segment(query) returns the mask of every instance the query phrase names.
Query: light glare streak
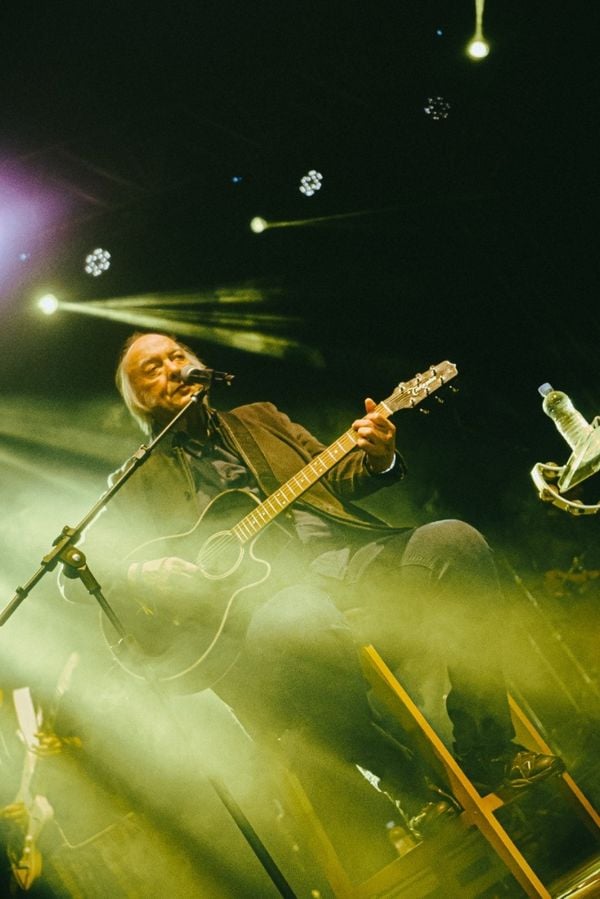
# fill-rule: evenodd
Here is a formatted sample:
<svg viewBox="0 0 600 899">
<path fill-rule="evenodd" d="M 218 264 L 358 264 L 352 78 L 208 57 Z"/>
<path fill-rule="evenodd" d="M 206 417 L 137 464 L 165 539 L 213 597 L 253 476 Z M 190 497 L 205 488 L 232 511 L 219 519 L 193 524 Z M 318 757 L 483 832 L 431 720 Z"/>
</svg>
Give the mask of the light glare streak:
<svg viewBox="0 0 600 899">
<path fill-rule="evenodd" d="M 474 34 L 466 49 L 467 53 L 472 59 L 477 60 L 483 59 L 489 55 L 490 48 L 488 43 L 483 34 L 483 17 L 485 0 L 475 0 L 475 29 Z"/>
<path fill-rule="evenodd" d="M 60 310 L 131 324 L 136 327 L 171 331 L 181 336 L 192 337 L 211 343 L 244 351 L 272 356 L 276 358 L 284 358 L 291 354 L 295 354 L 308 364 L 318 367 L 324 366 L 323 357 L 319 350 L 294 339 L 274 336 L 261 331 L 246 331 L 214 326 L 207 326 L 192 322 L 186 321 L 181 318 L 124 309 L 105 308 L 101 304 L 92 302 L 84 303 L 60 302 Z"/>
<path fill-rule="evenodd" d="M 372 215 L 398 207 L 387 207 L 383 209 L 362 210 L 354 212 L 335 214 L 304 219 L 275 221 L 259 220 L 265 225 L 260 230 L 268 230 L 273 228 L 296 227 L 306 226 L 328 222 Z M 250 227 L 256 233 L 260 233 L 257 229 L 252 227 L 252 221 Z"/>
</svg>

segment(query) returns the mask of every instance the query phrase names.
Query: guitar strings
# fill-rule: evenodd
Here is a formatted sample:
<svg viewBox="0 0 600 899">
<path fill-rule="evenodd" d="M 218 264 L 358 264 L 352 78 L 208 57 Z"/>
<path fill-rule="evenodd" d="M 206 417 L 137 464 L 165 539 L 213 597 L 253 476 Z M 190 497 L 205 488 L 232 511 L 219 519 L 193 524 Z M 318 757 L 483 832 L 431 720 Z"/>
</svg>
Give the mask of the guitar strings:
<svg viewBox="0 0 600 899">
<path fill-rule="evenodd" d="M 228 618 L 235 598 L 247 587 L 243 586 L 232 594 L 227 603 L 217 630 L 212 639 L 200 657 L 184 670 L 170 677 L 165 678 L 166 681 L 178 679 L 188 674 L 200 665 L 210 654 L 220 638 Z M 232 530 L 224 533 L 221 537 L 213 542 L 209 547 L 205 547 L 208 551 L 205 555 L 205 559 L 210 562 L 228 543 L 236 543 L 243 548 L 243 542 Z M 266 561 L 267 570 L 263 578 L 251 586 L 257 586 L 266 580 L 272 568 Z M 328 448 L 313 460 L 313 463 L 318 459 L 329 453 L 332 448 Z M 390 415 L 391 411 L 381 404 L 378 409 Z M 350 430 L 338 440 L 348 436 L 353 438 L 354 432 Z M 236 525 L 237 528 L 253 514 L 250 513 Z M 332 464 L 327 465 L 327 471 L 338 461 L 334 456 Z M 200 561 L 202 553 L 202 548 L 196 560 Z M 350 451 L 351 447 L 345 453 Z M 277 491 L 272 496 L 276 495 Z"/>
<path fill-rule="evenodd" d="M 259 528 L 252 537 L 266 524 L 273 520 L 302 494 L 296 494 L 291 500 L 285 496 L 285 489 L 293 480 L 301 486 L 297 479 L 306 469 L 312 469 L 316 477 L 305 486 L 303 492 L 309 489 L 356 445 L 355 435 L 352 429 L 348 430 L 297 473 L 260 504 L 271 503 L 280 495 L 285 503 L 279 510 L 275 509 L 268 522 L 259 521 Z M 243 530 L 244 526 L 251 530 L 254 528 L 258 507 L 246 515 L 229 531 L 223 534 L 220 540 L 213 541 L 203 554 L 203 547 L 197 557 L 197 562 L 201 568 L 203 562 L 208 565 L 232 543 L 242 547 L 249 538 L 244 539 Z M 173 534 L 151 539 L 138 546 L 125 556 L 125 560 L 141 550 L 155 543 L 190 536 L 198 526 L 198 520 L 191 528 L 178 534 Z M 397 402 L 399 398 L 411 392 L 404 384 L 397 394 L 395 390 L 391 397 Z M 386 418 L 393 413 L 382 401 L 376 407 L 375 411 L 385 414 Z M 320 462 L 326 465 L 325 470 L 320 473 L 313 468 Z M 333 451 L 338 445 L 344 454 L 336 459 Z M 342 443 L 351 440 L 352 446 L 346 448 Z"/>
<path fill-rule="evenodd" d="M 332 444 L 325 449 L 301 470 L 262 502 L 262 507 L 266 503 L 272 504 L 277 497 L 282 497 L 285 504 L 279 510 L 275 509 L 274 513 L 266 524 L 268 524 L 302 494 L 295 494 L 291 501 L 284 493 L 291 481 L 295 481 L 301 487 L 298 477 L 309 468 L 316 477 L 307 483 L 302 492 L 307 490 L 349 452 L 356 444 L 356 438 L 353 430 L 349 429 Z M 258 506 L 237 523 L 229 532 L 223 534 L 219 540 L 215 540 L 208 546 L 202 547 L 195 562 L 202 568 L 203 563 L 208 565 L 232 543 L 242 547 L 249 538 L 244 539 L 243 528 L 245 527 L 252 531 L 255 525 Z M 389 409 L 381 402 L 375 409 L 379 412 L 383 412 L 387 417 L 391 414 Z M 344 455 L 336 457 L 334 448 L 340 447 Z M 320 463 L 326 466 L 324 471 L 320 472 L 314 467 Z M 258 520 L 259 528 L 252 536 L 259 532 L 265 522 Z M 351 446 L 345 447 L 343 442 L 351 441 Z"/>
</svg>

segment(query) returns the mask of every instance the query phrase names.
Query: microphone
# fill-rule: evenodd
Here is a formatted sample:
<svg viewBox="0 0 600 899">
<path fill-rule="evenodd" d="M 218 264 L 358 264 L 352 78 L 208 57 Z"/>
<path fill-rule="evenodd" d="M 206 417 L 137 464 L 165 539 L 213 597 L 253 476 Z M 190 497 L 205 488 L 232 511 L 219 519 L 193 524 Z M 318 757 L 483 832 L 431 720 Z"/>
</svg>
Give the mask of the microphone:
<svg viewBox="0 0 600 899">
<path fill-rule="evenodd" d="M 567 491 L 592 475 L 600 469 L 600 418 L 596 417 L 590 424 L 578 411 L 567 394 L 554 390 L 550 384 L 544 383 L 537 390 L 543 397 L 543 410 L 553 420 L 558 431 L 571 448 L 572 454 L 563 469 L 558 482 L 558 492 Z"/>
<path fill-rule="evenodd" d="M 182 368 L 180 374 L 182 381 L 187 384 L 200 383 L 207 383 L 210 385 L 214 382 L 223 381 L 227 386 L 231 386 L 231 383 L 234 379 L 235 375 L 225 372 L 208 369 L 202 369 L 190 364 Z"/>
</svg>

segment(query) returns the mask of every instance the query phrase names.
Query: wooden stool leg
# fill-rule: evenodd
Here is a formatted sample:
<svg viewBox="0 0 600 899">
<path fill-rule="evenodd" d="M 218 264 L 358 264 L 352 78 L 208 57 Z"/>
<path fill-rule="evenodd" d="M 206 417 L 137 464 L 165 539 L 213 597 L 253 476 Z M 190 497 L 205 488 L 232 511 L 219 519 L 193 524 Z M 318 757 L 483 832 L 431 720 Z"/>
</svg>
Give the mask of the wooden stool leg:
<svg viewBox="0 0 600 899">
<path fill-rule="evenodd" d="M 364 674 L 378 699 L 383 702 L 415 742 L 432 767 L 449 785 L 453 794 L 465 811 L 465 819 L 476 826 L 528 895 L 537 899 L 550 899 L 550 894 L 494 815 L 494 811 L 504 803 L 494 794 L 485 797 L 481 796 L 409 696 L 372 646 L 362 647 L 361 656 Z"/>
</svg>

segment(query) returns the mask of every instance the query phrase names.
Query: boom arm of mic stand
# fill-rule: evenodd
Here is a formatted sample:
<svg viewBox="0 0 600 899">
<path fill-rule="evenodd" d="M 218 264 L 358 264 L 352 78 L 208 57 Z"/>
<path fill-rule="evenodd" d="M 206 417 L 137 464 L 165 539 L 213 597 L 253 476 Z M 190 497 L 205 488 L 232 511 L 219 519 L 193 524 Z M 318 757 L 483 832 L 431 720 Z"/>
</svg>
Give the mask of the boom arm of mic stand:
<svg viewBox="0 0 600 899">
<path fill-rule="evenodd" d="M 195 393 L 180 411 L 148 446 L 142 444 L 125 465 L 123 472 L 115 481 L 99 498 L 78 524 L 73 528 L 66 525 L 59 536 L 53 542 L 53 547 L 43 558 L 40 566 L 23 587 L 18 586 L 14 595 L 0 614 L 0 626 L 4 625 L 46 573 L 53 570 L 60 561 L 66 566 L 68 576 L 80 578 L 90 593 L 95 598 L 126 646 L 133 646 L 134 642 L 133 638 L 127 634 L 120 620 L 102 593 L 100 585 L 89 570 L 84 553 L 75 545 L 86 528 L 133 474 L 149 457 L 157 445 L 198 399 L 199 393 Z"/>
</svg>

